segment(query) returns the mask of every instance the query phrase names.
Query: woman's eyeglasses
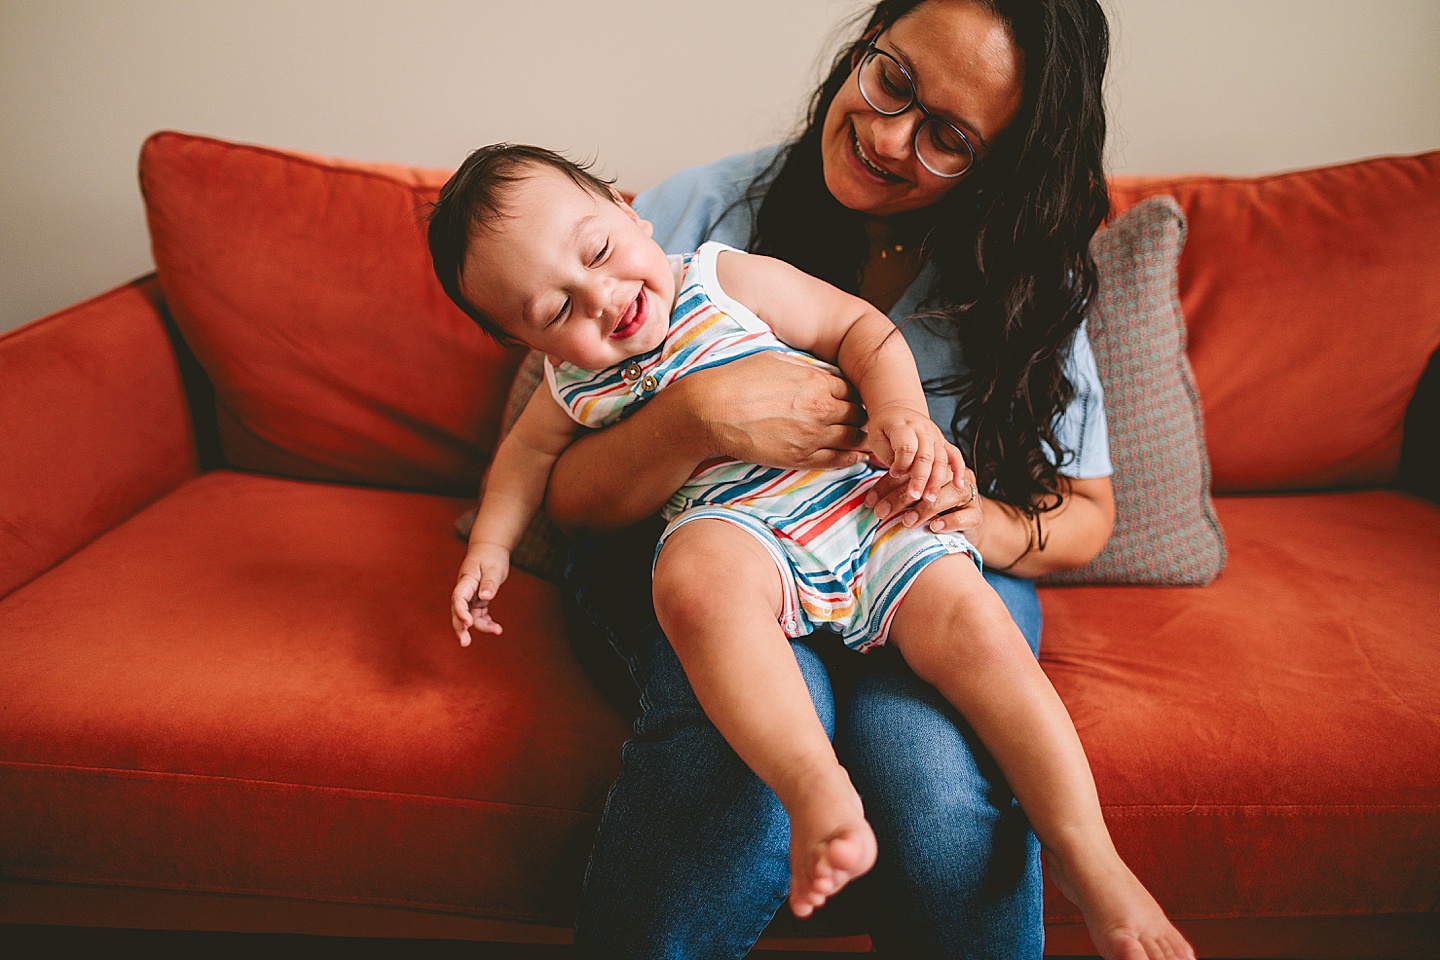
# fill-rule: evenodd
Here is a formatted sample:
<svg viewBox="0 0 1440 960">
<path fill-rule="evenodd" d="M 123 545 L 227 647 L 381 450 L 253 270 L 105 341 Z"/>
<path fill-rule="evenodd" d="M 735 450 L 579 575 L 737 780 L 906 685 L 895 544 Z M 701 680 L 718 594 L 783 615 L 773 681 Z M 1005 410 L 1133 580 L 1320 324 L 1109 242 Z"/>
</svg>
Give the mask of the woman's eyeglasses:
<svg viewBox="0 0 1440 960">
<path fill-rule="evenodd" d="M 931 173 L 940 178 L 956 178 L 966 173 L 976 159 L 975 151 L 966 135 L 954 125 L 928 110 L 917 98 L 913 79 L 906 69 L 895 57 L 881 50 L 871 41 L 861 62 L 858 73 L 858 84 L 861 95 L 870 107 L 884 116 L 897 116 L 915 106 L 923 116 L 915 131 L 913 145 L 917 159 Z"/>
</svg>

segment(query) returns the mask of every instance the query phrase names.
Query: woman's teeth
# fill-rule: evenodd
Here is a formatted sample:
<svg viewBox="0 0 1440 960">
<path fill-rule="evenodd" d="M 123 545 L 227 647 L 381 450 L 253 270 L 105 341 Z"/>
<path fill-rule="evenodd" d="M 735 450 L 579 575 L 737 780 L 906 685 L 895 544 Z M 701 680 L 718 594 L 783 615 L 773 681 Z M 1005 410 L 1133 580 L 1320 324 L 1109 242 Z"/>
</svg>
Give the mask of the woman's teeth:
<svg viewBox="0 0 1440 960">
<path fill-rule="evenodd" d="M 852 149 L 855 155 L 865 167 L 874 172 L 881 178 L 892 181 L 901 180 L 897 176 L 877 166 L 864 153 L 860 145 L 858 134 L 852 130 Z"/>
</svg>

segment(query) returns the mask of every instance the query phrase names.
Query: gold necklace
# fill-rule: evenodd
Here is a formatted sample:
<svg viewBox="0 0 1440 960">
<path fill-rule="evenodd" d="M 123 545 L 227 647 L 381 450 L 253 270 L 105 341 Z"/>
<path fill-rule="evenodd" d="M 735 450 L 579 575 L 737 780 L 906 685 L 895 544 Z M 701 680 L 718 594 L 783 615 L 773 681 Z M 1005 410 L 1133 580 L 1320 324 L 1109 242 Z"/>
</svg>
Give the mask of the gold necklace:
<svg viewBox="0 0 1440 960">
<path fill-rule="evenodd" d="M 879 253 L 880 259 L 888 259 L 891 252 L 902 255 L 905 251 L 905 246 L 902 244 L 895 244 L 888 248 L 882 247 Z"/>
</svg>

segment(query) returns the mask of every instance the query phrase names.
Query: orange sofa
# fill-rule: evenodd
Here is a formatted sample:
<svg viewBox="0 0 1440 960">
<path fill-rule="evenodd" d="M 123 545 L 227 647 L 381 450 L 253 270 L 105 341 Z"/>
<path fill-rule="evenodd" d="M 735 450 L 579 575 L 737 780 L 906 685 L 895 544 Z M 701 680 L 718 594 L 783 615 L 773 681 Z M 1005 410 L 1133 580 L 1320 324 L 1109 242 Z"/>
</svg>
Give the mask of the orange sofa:
<svg viewBox="0 0 1440 960">
<path fill-rule="evenodd" d="M 517 572 L 498 601 L 505 637 L 465 651 L 450 636 L 445 604 L 463 548 L 452 523 L 471 504 L 520 355 L 489 343 L 434 284 L 417 215 L 448 173 L 332 160 L 166 132 L 145 143 L 140 172 L 158 272 L 0 336 L 0 922 L 564 942 L 588 848 L 629 724 L 567 642 L 560 590 L 540 578 Z M 1435 957 L 1440 946 L 1440 514 L 1435 492 L 1435 351 L 1440 342 L 1440 152 L 1261 177 L 1116 178 L 1117 209 L 1159 192 L 1178 198 L 1189 226 L 1178 278 L 1229 564 L 1208 586 L 1045 586 L 1042 663 L 1077 721 L 1119 849 L 1206 957 Z M 777 918 L 765 944 L 863 951 L 866 938 L 824 914 L 812 923 Z M 1048 952 L 1090 953 L 1077 913 L 1048 890 Z"/>
</svg>

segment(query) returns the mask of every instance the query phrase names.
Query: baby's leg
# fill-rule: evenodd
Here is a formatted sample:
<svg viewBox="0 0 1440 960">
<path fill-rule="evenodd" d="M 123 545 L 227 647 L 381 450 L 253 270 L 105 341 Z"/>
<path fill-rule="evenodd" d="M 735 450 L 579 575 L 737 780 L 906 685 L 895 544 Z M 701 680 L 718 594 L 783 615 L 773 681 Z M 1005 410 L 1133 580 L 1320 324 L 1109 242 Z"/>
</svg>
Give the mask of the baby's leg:
<svg viewBox="0 0 1440 960">
<path fill-rule="evenodd" d="M 894 615 L 889 638 L 918 676 L 935 686 L 971 725 L 999 765 L 1046 852 L 1046 861 L 1060 889 L 1080 906 L 1099 952 L 1112 960 L 1194 958 L 1192 949 L 1116 853 L 1105 825 L 1090 769 L 1070 716 L 1003 605 L 968 556 L 957 554 L 933 562 L 918 577 Z"/>
<path fill-rule="evenodd" d="M 747 530 L 723 521 L 699 518 L 675 529 L 658 554 L 653 586 L 656 613 L 706 714 L 744 762 L 775 792 L 791 818 L 791 911 L 805 917 L 848 882 L 872 868 L 876 857 L 876 843 L 857 794 L 839 761 L 815 710 L 789 644 L 778 623 L 783 597 L 779 569 L 761 544 Z"/>
</svg>

